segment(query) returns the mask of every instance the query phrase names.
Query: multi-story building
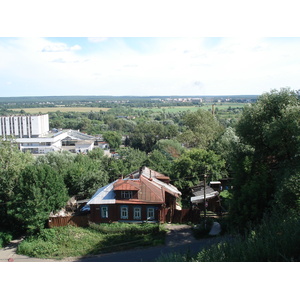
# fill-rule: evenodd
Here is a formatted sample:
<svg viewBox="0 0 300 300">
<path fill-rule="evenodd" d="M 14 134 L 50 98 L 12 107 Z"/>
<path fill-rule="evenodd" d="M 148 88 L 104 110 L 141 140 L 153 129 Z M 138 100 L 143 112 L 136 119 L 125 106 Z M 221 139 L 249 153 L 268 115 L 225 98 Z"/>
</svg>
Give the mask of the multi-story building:
<svg viewBox="0 0 300 300">
<path fill-rule="evenodd" d="M 24 152 L 28 151 L 34 154 L 45 154 L 49 152 L 67 150 L 76 153 L 84 153 L 93 150 L 96 139 L 95 137 L 82 133 L 78 131 L 69 129 L 65 130 L 55 130 L 49 131 L 49 120 L 48 113 L 44 115 L 28 116 L 4 116 L 0 117 L 0 136 L 4 139 L 13 139 L 18 145 L 20 150 Z"/>
<path fill-rule="evenodd" d="M 0 135 L 4 138 L 10 137 L 19 138 L 32 138 L 39 137 L 49 132 L 49 118 L 48 113 L 44 115 L 30 116 L 4 116 L 0 117 Z"/>
</svg>

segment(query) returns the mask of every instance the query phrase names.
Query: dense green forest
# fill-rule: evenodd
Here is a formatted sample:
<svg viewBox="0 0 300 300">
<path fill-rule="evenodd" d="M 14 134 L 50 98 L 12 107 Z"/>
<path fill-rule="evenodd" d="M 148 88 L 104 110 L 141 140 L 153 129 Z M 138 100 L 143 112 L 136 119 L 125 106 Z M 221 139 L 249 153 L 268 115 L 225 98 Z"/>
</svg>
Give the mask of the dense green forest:
<svg viewBox="0 0 300 300">
<path fill-rule="evenodd" d="M 1 226 L 4 232 L 36 234 L 44 228 L 49 212 L 57 210 L 65 205 L 69 197 L 75 196 L 79 199 L 89 198 L 101 186 L 144 165 L 170 176 L 172 183 L 182 191 L 181 203 L 183 207 L 189 207 L 190 187 L 202 180 L 205 171 L 209 176 L 208 180 L 217 180 L 224 177 L 233 177 L 233 189 L 227 193 L 224 204 L 228 210 L 228 216 L 225 221 L 228 231 L 233 230 L 243 239 L 237 247 L 251 239 L 255 241 L 260 238 L 260 233 L 275 222 L 283 227 L 280 235 L 290 234 L 294 236 L 300 229 L 298 216 L 300 199 L 299 188 L 300 177 L 299 169 L 300 126 L 299 93 L 286 88 L 278 90 L 272 90 L 259 96 L 256 102 L 245 104 L 243 108 L 236 109 L 231 107 L 225 110 L 212 112 L 201 108 L 191 111 L 171 112 L 163 108 L 154 112 L 149 109 L 140 109 L 119 103 L 107 111 L 84 113 L 77 112 L 67 113 L 58 112 L 50 113 L 50 127 L 78 129 L 89 134 L 102 134 L 104 138 L 112 144 L 119 154 L 119 159 L 106 157 L 101 150 L 96 149 L 85 155 L 75 155 L 67 152 L 57 153 L 50 153 L 44 156 L 34 157 L 27 153 L 21 153 L 15 146 L 3 141 L 0 146 L 1 170 L 0 202 Z M 284 254 L 280 247 L 280 253 L 269 258 L 271 260 L 299 260 L 300 254 L 297 244 L 288 239 L 293 250 Z M 225 260 L 233 260 L 232 256 L 227 255 L 225 244 L 222 259 L 206 252 L 193 259 L 194 261 Z M 294 232 L 284 233 L 284 225 Z M 251 261 L 250 257 L 244 257 L 240 260 Z M 121 136 L 126 137 L 122 145 Z M 2 113 L 8 110 L 2 107 Z M 267 254 L 262 258 L 268 260 Z"/>
</svg>

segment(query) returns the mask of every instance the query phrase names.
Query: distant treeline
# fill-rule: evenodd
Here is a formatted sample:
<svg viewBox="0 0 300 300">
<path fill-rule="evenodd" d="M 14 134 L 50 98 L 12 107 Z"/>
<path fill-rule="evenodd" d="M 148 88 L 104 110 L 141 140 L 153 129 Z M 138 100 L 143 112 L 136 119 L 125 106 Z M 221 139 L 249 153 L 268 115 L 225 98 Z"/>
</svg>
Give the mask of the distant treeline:
<svg viewBox="0 0 300 300">
<path fill-rule="evenodd" d="M 19 97 L 0 97 L 0 103 L 5 104 L 17 103 L 21 103 L 56 102 L 95 102 L 99 101 L 103 102 L 130 101 L 136 102 L 149 101 L 155 101 L 171 99 L 186 98 L 201 98 L 205 101 L 213 101 L 229 99 L 233 102 L 251 102 L 256 101 L 257 95 L 233 95 L 211 96 L 179 96 L 173 95 L 175 96 L 41 96 Z"/>
</svg>

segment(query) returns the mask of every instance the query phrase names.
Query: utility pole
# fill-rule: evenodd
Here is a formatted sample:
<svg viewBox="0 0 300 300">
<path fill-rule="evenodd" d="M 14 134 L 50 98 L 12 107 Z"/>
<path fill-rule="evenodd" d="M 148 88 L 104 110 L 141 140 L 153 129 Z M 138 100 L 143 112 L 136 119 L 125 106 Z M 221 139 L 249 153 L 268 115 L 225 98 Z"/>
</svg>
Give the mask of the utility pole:
<svg viewBox="0 0 300 300">
<path fill-rule="evenodd" d="M 206 230 L 206 178 L 207 176 L 205 172 L 204 177 L 204 227 Z"/>
</svg>

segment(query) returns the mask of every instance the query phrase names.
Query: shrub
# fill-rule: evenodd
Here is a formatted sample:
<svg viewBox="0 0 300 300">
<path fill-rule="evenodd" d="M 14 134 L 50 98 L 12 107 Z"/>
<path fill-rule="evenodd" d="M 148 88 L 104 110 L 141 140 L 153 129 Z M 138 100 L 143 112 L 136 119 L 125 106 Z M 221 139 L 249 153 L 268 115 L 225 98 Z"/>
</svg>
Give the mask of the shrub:
<svg viewBox="0 0 300 300">
<path fill-rule="evenodd" d="M 194 237 L 198 239 L 200 238 L 207 237 L 212 227 L 214 220 L 213 218 L 207 218 L 206 221 L 206 227 L 204 221 L 205 220 L 200 221 L 202 222 L 196 225 L 191 229 L 193 229 L 193 233 Z"/>
<path fill-rule="evenodd" d="M 11 233 L 7 232 L 0 232 L 0 248 L 4 247 L 6 245 L 13 239 L 13 235 Z"/>
<path fill-rule="evenodd" d="M 100 224 L 90 223 L 89 227 L 94 230 L 98 231 L 105 234 L 117 233 L 138 234 L 155 234 L 162 230 L 161 229 L 159 225 L 160 224 L 153 224 L 147 223 L 135 224 L 125 223 L 117 222 L 119 223 L 114 223 L 110 224 L 104 223 Z"/>
<path fill-rule="evenodd" d="M 292 215 L 286 216 L 275 213 L 270 216 L 265 216 L 262 223 L 247 234 L 246 238 L 239 237 L 229 241 L 220 243 L 198 253 L 196 260 L 204 262 L 209 261 L 220 262 L 224 261 L 231 262 L 268 262 L 291 261 L 300 261 L 300 218 Z"/>
</svg>

